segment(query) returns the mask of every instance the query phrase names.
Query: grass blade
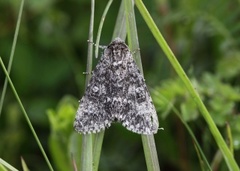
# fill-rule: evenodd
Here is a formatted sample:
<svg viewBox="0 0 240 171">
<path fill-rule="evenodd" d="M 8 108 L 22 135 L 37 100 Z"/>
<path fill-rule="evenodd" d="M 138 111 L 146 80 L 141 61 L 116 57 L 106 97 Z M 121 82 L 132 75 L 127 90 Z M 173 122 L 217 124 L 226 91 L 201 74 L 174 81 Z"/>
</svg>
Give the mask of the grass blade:
<svg viewBox="0 0 240 171">
<path fill-rule="evenodd" d="M 17 23 L 14 36 L 13 43 L 12 45 L 10 57 L 8 65 L 8 69 L 7 70 L 9 74 L 10 75 L 12 63 L 13 62 L 13 58 L 15 50 L 17 40 L 20 26 L 22 14 L 23 9 L 24 5 L 24 0 L 22 0 L 21 3 L 19 12 L 18 16 Z M 2 94 L 0 102 L 0 116 L 1 118 L 1 114 L 4 100 L 5 96 L 8 83 L 8 80 L 6 76 L 4 83 Z"/>
<path fill-rule="evenodd" d="M 47 163 L 50 170 L 53 171 L 53 169 L 49 160 L 41 144 L 40 140 L 39 140 L 37 135 L 32 125 L 30 120 L 22 103 L 14 86 L 12 82 L 4 65 L 1 56 L 0 58 L 0 63 L 7 78 L 9 83 L 16 98 L 24 115 L 27 122 L 34 137 L 37 142 L 38 145 L 45 159 L 45 160 Z"/>
<path fill-rule="evenodd" d="M 98 48 L 99 46 L 100 38 L 102 30 L 103 25 L 106 17 L 106 15 L 113 1 L 114 0 L 109 0 L 107 5 L 102 16 L 101 21 L 99 25 L 97 36 L 96 43 L 95 41 L 96 46 L 95 51 L 95 56 L 97 59 L 98 55 L 98 52 L 99 48 Z"/>
<path fill-rule="evenodd" d="M 145 157 L 146 162 L 148 171 L 160 171 L 160 167 L 159 165 L 157 153 L 156 148 L 154 137 L 153 135 L 141 135 L 144 151 Z"/>
<path fill-rule="evenodd" d="M 173 67 L 181 79 L 184 83 L 190 93 L 191 94 L 201 113 L 208 125 L 211 132 L 214 137 L 217 144 L 219 148 L 223 154 L 225 160 L 228 166 L 229 170 L 233 170 L 234 171 L 239 170 L 239 166 L 237 164 L 231 152 L 227 146 L 224 140 L 216 126 L 208 111 L 199 96 L 195 88 L 194 88 L 186 74 L 177 60 L 175 56 L 167 44 L 157 27 L 146 8 L 142 2 L 141 0 L 135 0 L 136 5 L 149 28 L 159 44 L 162 49 L 168 58 Z"/>
<path fill-rule="evenodd" d="M 80 170 L 83 171 L 92 171 L 92 134 L 84 134 L 86 135 L 82 135 L 82 150 L 81 161 L 81 165 Z"/>
<path fill-rule="evenodd" d="M 23 170 L 24 171 L 29 171 L 29 170 L 26 163 L 22 157 L 21 158 L 21 162 Z"/>
<path fill-rule="evenodd" d="M 93 161 L 93 156 L 92 158 L 93 151 L 92 146 L 93 148 L 92 134 L 83 134 L 82 137 L 82 146 L 81 163 L 80 170 L 83 171 L 92 171 Z M 92 65 L 93 44 L 89 42 L 88 47 L 87 66 L 86 72 L 90 74 L 87 74 L 86 77 L 85 88 L 86 88 L 88 84 L 91 77 Z M 95 4 L 95 0 L 91 0 L 91 14 L 89 32 L 89 41 L 92 42 L 93 42 L 93 34 L 94 20 Z"/>
<path fill-rule="evenodd" d="M 124 2 L 123 0 L 120 6 L 116 22 L 113 35 L 112 37 L 112 41 L 115 37 L 119 37 L 124 40 L 126 36 L 126 22 L 125 13 Z M 93 170 L 96 171 L 98 170 L 99 163 L 101 152 L 102 145 L 105 131 L 101 131 L 100 133 L 94 134 L 93 153 Z M 95 47 L 98 48 L 98 46 Z"/>
<path fill-rule="evenodd" d="M 104 135 L 105 131 L 102 131 L 96 134 L 94 134 L 93 153 L 93 169 L 94 171 L 98 171 L 98 169 L 100 158 L 102 146 Z"/>
<path fill-rule="evenodd" d="M 117 18 L 115 25 L 114 31 L 113 34 L 112 40 L 117 37 L 122 38 L 120 39 L 125 40 L 126 36 L 126 23 L 125 10 L 125 6 L 124 1 L 122 1 L 120 6 Z"/>
<path fill-rule="evenodd" d="M 116 22 L 113 35 L 112 38 L 112 40 L 117 37 L 119 37 L 124 40 L 126 36 L 126 22 L 125 13 L 124 2 L 123 0 L 120 6 Z M 105 131 L 101 131 L 100 133 L 94 134 L 93 153 L 93 170 L 96 171 L 98 170 L 99 163 L 101 152 L 102 145 Z M 98 48 L 98 46 L 95 47 Z M 107 6 L 106 8 L 108 8 Z"/>
<path fill-rule="evenodd" d="M 135 17 L 133 5 L 134 7 L 134 5 L 132 0 L 125 0 L 125 7 L 127 23 L 128 43 L 131 50 L 135 50 L 139 49 L 139 47 L 137 31 Z M 154 137 L 153 135 L 141 135 L 142 139 L 143 146 L 145 157 L 146 162 L 148 171 L 160 171 L 160 167 L 159 165 L 156 147 Z M 143 70 L 142 66 L 140 53 L 137 52 L 135 58 L 138 66 L 142 74 L 143 74 Z"/>
<path fill-rule="evenodd" d="M 0 158 L 0 164 L 4 166 L 12 171 L 18 171 L 18 170 L 5 161 L 4 160 Z M 1 166 L 0 168 L 1 170 Z M 4 169 L 5 169 L 5 168 L 4 167 Z"/>
</svg>

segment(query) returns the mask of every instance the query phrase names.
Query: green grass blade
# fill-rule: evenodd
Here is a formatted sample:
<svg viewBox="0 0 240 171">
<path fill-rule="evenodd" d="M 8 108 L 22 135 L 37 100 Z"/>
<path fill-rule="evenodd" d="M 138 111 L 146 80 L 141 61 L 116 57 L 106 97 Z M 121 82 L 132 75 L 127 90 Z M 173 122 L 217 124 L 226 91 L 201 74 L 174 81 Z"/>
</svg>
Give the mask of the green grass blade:
<svg viewBox="0 0 240 171">
<path fill-rule="evenodd" d="M 86 72 L 90 74 L 86 74 L 85 88 L 87 88 L 89 81 L 91 77 L 92 65 L 93 44 L 92 43 L 88 43 L 88 50 L 87 63 Z M 95 4 L 95 0 L 91 0 L 91 15 L 90 22 L 89 33 L 88 40 L 91 42 L 93 42 L 93 35 L 94 19 Z"/>
<path fill-rule="evenodd" d="M 156 148 L 154 137 L 153 135 L 143 135 L 141 136 L 144 150 L 145 158 L 147 166 L 148 171 L 160 171 L 160 167 L 158 162 L 158 158 Z"/>
<path fill-rule="evenodd" d="M 124 1 L 122 1 L 120 6 L 117 18 L 115 25 L 114 31 L 113 34 L 112 40 L 117 37 L 122 38 L 120 39 L 125 40 L 126 36 L 126 23 L 125 10 L 125 6 Z"/>
<path fill-rule="evenodd" d="M 96 46 L 95 51 L 95 56 L 97 59 L 98 55 L 98 52 L 99 48 L 98 48 L 99 46 L 100 38 L 102 30 L 103 25 L 106 17 L 106 15 L 113 1 L 114 0 L 109 0 L 102 16 L 101 21 L 99 25 L 97 36 L 96 43 L 95 41 Z"/>
<path fill-rule="evenodd" d="M 12 171 L 18 171 L 18 170 L 5 161 L 4 160 L 0 158 L 0 164 L 4 166 Z M 1 166 L 0 168 L 1 170 Z M 4 169 L 5 169 L 5 168 L 4 167 Z"/>
<path fill-rule="evenodd" d="M 17 23 L 14 36 L 13 42 L 11 50 L 10 59 L 9 58 L 8 68 L 7 70 L 9 74 L 10 75 L 12 63 L 15 50 L 17 40 L 20 26 L 22 14 L 23 9 L 24 5 L 24 0 L 22 0 L 21 3 L 19 12 L 18 17 Z M 0 102 L 0 116 L 1 118 L 2 109 L 5 96 L 8 83 L 8 79 L 6 78 L 5 78 L 2 94 Z"/>
<path fill-rule="evenodd" d="M 92 134 L 86 134 L 82 136 L 82 148 L 81 165 L 80 170 L 83 171 L 92 171 L 92 163 L 93 165 L 92 160 Z"/>
<path fill-rule="evenodd" d="M 196 149 L 196 151 L 200 160 L 200 165 L 203 169 L 203 165 L 204 166 L 204 169 L 202 170 L 207 170 L 211 171 L 212 170 L 210 165 L 203 152 L 200 145 L 199 144 L 194 134 L 186 121 L 182 118 L 180 113 L 175 106 L 162 95 L 157 91 L 152 92 L 160 99 L 158 100 L 164 101 L 164 102 L 169 104 L 169 109 L 170 107 L 173 111 L 181 121 L 183 123 L 191 137 L 192 137 L 194 145 Z M 202 164 L 206 164 L 204 165 Z"/>
<path fill-rule="evenodd" d="M 135 50 L 139 49 L 138 37 L 137 32 L 135 17 L 135 15 L 133 5 L 133 1 L 131 0 L 125 0 L 125 7 L 127 23 L 128 42 L 129 46 L 132 51 Z M 156 147 L 154 137 L 153 135 L 141 135 L 142 139 L 143 146 L 145 157 L 147 167 L 148 171 L 160 171 L 160 167 L 159 165 Z M 135 56 L 136 62 L 137 64 L 142 74 L 143 74 L 142 64 L 141 61 L 141 57 L 139 52 L 136 52 L 136 58 Z"/>
<path fill-rule="evenodd" d="M 21 162 L 23 170 L 24 171 L 29 171 L 29 170 L 26 163 L 22 157 L 21 158 Z"/>
<path fill-rule="evenodd" d="M 198 147 L 196 143 L 194 141 L 194 146 L 197 153 L 198 158 L 200 163 L 200 167 L 202 171 L 204 171 L 208 169 L 206 169 L 204 169 L 204 163 L 201 155 Z M 212 169 L 211 168 L 209 169 L 207 170 L 211 171 Z"/>
<path fill-rule="evenodd" d="M 0 162 L 0 171 L 8 171 L 6 167 L 4 167 Z"/>
<path fill-rule="evenodd" d="M 92 134 L 82 134 L 82 149 L 80 170 L 83 171 L 92 171 L 93 167 L 93 147 Z M 87 88 L 89 81 L 91 77 L 92 65 L 93 44 L 89 42 L 88 47 L 87 66 L 86 72 L 90 74 L 87 74 L 86 77 L 85 88 Z M 92 42 L 93 42 L 93 34 L 94 20 L 95 4 L 95 0 L 91 0 L 91 14 L 89 32 L 89 41 Z"/>
<path fill-rule="evenodd" d="M 234 156 L 234 149 L 233 140 L 231 128 L 228 122 L 226 125 L 227 134 L 227 138 L 229 145 L 230 150 L 233 156 Z"/>
<path fill-rule="evenodd" d="M 205 156 L 201 148 L 201 147 L 198 142 L 194 134 L 191 129 L 187 123 L 187 122 L 184 121 L 180 114 L 174 106 L 173 109 L 173 110 L 175 113 L 179 118 L 184 125 L 188 131 L 193 140 L 194 145 L 199 158 L 201 168 L 204 170 L 208 170 L 210 171 L 212 170 L 210 165 L 209 165 L 208 161 Z"/>
<path fill-rule="evenodd" d="M 94 135 L 93 152 L 93 171 L 98 171 L 98 169 L 100 158 L 102 146 L 104 135 L 105 131 L 102 131 Z"/>
<path fill-rule="evenodd" d="M 191 94 L 201 113 L 208 125 L 211 132 L 214 137 L 217 144 L 219 148 L 223 154 L 225 160 L 228 166 L 229 170 L 231 170 L 235 171 L 239 170 L 239 167 L 236 162 L 232 154 L 226 144 L 209 113 L 199 96 L 199 95 L 196 90 L 191 83 L 189 79 L 179 63 L 171 50 L 164 39 L 157 27 L 146 8 L 142 2 L 141 0 L 135 0 L 137 8 L 138 8 L 141 14 L 148 26 L 154 36 L 162 49 L 168 58 L 173 67 L 181 79 L 184 83 L 190 93 Z"/>
<path fill-rule="evenodd" d="M 47 163 L 50 170 L 53 171 L 53 169 L 49 160 L 41 144 L 40 140 L 39 140 L 37 135 L 32 125 L 30 120 L 22 103 L 15 88 L 13 83 L 12 82 L 4 65 L 1 56 L 0 59 L 0 63 L 7 78 L 9 83 L 16 98 L 24 115 L 27 122 L 34 137 L 37 142 L 38 145 Z"/>
<path fill-rule="evenodd" d="M 127 23 L 126 21 L 127 25 L 128 40 L 128 44 L 131 50 L 134 51 L 138 50 L 139 49 L 139 45 L 137 31 L 135 17 L 133 5 L 132 1 L 129 1 L 125 0 L 126 15 Z M 142 74 L 143 74 L 142 62 L 141 61 L 140 51 L 135 53 L 134 52 L 135 60 L 136 62 Z"/>
</svg>

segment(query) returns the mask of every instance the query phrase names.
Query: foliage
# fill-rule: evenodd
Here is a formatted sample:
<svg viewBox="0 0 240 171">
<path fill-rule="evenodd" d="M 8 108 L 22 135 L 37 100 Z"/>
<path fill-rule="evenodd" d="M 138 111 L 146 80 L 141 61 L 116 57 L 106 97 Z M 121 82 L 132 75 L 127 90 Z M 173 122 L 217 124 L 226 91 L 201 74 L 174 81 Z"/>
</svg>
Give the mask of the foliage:
<svg viewBox="0 0 240 171">
<path fill-rule="evenodd" d="M 86 63 L 87 45 L 90 10 L 90 1 L 62 1 L 46 0 L 44 1 L 26 1 L 12 69 L 11 77 L 42 143 L 51 158 L 56 170 L 70 170 L 74 159 L 80 161 L 76 153 L 80 150 L 78 145 L 81 140 L 72 129 L 72 122 L 77 106 L 77 101 L 84 92 L 84 73 Z M 227 142 L 233 142 L 235 160 L 239 163 L 240 153 L 240 118 L 239 114 L 240 104 L 240 78 L 239 24 L 238 20 L 240 14 L 239 1 L 229 1 L 185 0 L 183 1 L 148 1 L 144 2 L 180 63 L 188 74 L 215 122 L 220 129 Z M 167 61 L 158 47 L 136 9 L 136 19 L 141 50 L 143 67 L 146 81 L 150 88 L 154 102 L 159 112 L 160 124 L 165 130 L 160 132 L 155 136 L 157 144 L 160 165 L 162 170 L 200 170 L 198 157 L 191 137 L 175 114 L 177 110 L 183 120 L 187 122 L 198 141 L 210 164 L 219 151 L 205 123 L 201 117 L 192 98 Z M 17 168 L 21 168 L 20 156 L 23 156 L 25 162 L 30 170 L 48 170 L 45 162 L 23 118 L 12 92 L 8 89 L 4 104 L 3 112 L 0 119 L 0 157 Z M 146 170 L 140 137 L 125 130 L 118 124 L 114 124 L 105 134 L 99 170 Z M 19 0 L 0 1 L 0 9 L 2 14 L 0 18 L 0 54 L 7 65 L 19 8 Z M 109 11 L 104 24 L 100 44 L 106 45 L 110 42 L 119 3 L 114 1 Z M 95 20 L 97 26 L 107 2 L 103 1 L 96 1 Z M 221 157 L 218 164 L 219 170 L 226 170 L 226 166 Z M 229 134 L 226 128 L 226 122 L 231 129 L 232 140 L 228 140 Z M 0 71 L 1 89 L 5 75 Z M 93 35 L 96 35 L 96 28 Z"/>
<path fill-rule="evenodd" d="M 81 149 L 77 149 L 79 148 L 79 143 L 81 143 L 81 136 L 77 136 L 77 133 L 73 132 L 72 128 L 73 124 L 72 122 L 75 116 L 76 111 L 78 104 L 76 99 L 72 97 L 68 96 L 65 96 L 59 103 L 56 110 L 50 109 L 47 112 L 51 127 L 51 131 L 49 139 L 49 147 L 52 158 L 54 163 L 56 167 L 59 171 L 69 170 L 69 168 L 72 168 L 73 160 L 74 159 L 78 159 L 79 162 L 79 158 L 77 154 L 78 154 Z"/>
</svg>

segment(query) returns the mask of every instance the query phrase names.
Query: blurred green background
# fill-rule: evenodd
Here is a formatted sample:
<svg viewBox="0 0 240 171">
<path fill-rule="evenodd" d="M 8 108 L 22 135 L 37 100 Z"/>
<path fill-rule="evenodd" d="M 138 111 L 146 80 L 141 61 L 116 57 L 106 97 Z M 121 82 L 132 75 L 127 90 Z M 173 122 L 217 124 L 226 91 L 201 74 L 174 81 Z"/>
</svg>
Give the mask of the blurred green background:
<svg viewBox="0 0 240 171">
<path fill-rule="evenodd" d="M 52 163 L 57 170 L 64 170 L 64 166 L 72 171 L 70 152 L 70 148 L 79 148 L 80 144 L 73 144 L 71 139 L 80 140 L 79 135 L 74 132 L 72 126 L 78 102 L 84 92 L 85 77 L 82 73 L 86 70 L 87 45 L 90 13 L 90 0 L 78 0 L 65 1 L 61 0 L 32 0 L 25 3 L 11 74 L 11 78 L 24 105 L 32 123 Z M 214 120 L 227 142 L 226 123 L 231 127 L 234 145 L 234 156 L 240 164 L 240 73 L 240 1 L 234 0 L 195 0 L 169 1 L 159 0 L 143 1 L 167 42 L 197 89 Z M 226 170 L 226 165 L 224 159 L 214 160 L 218 149 L 214 140 L 206 124 L 185 88 L 151 34 L 136 8 L 136 19 L 145 78 L 158 112 L 160 127 L 164 127 L 165 131 L 161 131 L 155 136 L 161 170 L 200 170 L 200 166 L 196 151 L 191 137 L 180 120 L 175 114 L 177 110 L 189 125 L 197 138 L 209 163 L 213 163 L 219 170 Z M 21 170 L 20 156 L 22 156 L 30 169 L 38 171 L 48 169 L 47 165 L 28 126 L 11 89 L 8 88 L 0 120 L 0 157 L 14 166 Z M 115 170 L 119 171 L 146 170 L 145 161 L 140 136 L 128 131 L 117 122 L 106 130 L 103 145 L 99 170 Z M 8 63 L 20 5 L 19 0 L 0 1 L 0 54 L 6 66 Z M 120 1 L 114 1 L 105 20 L 100 44 L 105 45 L 110 44 Z M 106 0 L 96 1 L 94 41 L 100 18 L 107 3 Z M 1 70 L 0 75 L 0 86 L 2 91 L 5 75 Z M 94 67 L 99 59 L 94 59 Z"/>
</svg>

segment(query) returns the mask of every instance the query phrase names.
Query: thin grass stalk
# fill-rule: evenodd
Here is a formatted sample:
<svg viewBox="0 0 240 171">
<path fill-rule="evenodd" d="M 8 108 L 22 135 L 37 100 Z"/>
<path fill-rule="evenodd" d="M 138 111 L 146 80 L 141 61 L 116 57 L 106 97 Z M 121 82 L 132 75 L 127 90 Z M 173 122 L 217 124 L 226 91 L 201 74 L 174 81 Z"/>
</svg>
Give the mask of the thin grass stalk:
<svg viewBox="0 0 240 171">
<path fill-rule="evenodd" d="M 9 74 L 10 75 L 13 59 L 15 51 L 16 44 L 19 32 L 19 31 L 21 20 L 24 4 L 24 2 L 26 1 L 22 0 L 20 6 L 17 22 L 16 28 L 15 30 L 13 42 L 11 50 L 10 57 L 7 70 Z M 0 102 L 0 116 L 1 118 L 2 109 L 3 105 L 6 92 L 6 91 L 8 84 L 8 80 L 9 79 L 5 78 L 3 89 Z"/>
<path fill-rule="evenodd" d="M 193 99 L 199 108 L 199 111 L 200 109 L 202 115 L 207 123 L 212 134 L 219 148 L 223 154 L 225 160 L 228 166 L 229 170 L 235 171 L 239 171 L 239 167 L 236 162 L 231 152 L 225 142 L 209 113 L 196 90 L 191 83 L 189 79 L 179 63 L 160 32 L 157 27 L 146 8 L 142 2 L 141 0 L 135 0 L 136 5 L 145 21 L 147 24 L 150 30 L 156 39 L 162 49 L 168 58 L 173 67 L 181 79 L 184 83 L 191 95 L 192 95 Z"/>
<path fill-rule="evenodd" d="M 139 49 L 138 37 L 137 32 L 135 17 L 134 8 L 134 4 L 132 0 L 125 0 L 125 7 L 127 23 L 128 42 L 129 46 L 132 51 L 135 50 Z M 148 171 L 160 171 L 160 167 L 159 165 L 156 147 L 154 137 L 153 135 L 141 135 L 142 139 L 143 146 L 145 157 L 147 167 Z M 143 74 L 142 62 L 141 61 L 140 51 L 138 52 L 136 52 L 135 55 L 136 62 L 142 74 Z"/>
<path fill-rule="evenodd" d="M 23 170 L 24 171 L 29 171 L 29 168 L 28 168 L 26 163 L 23 158 L 22 156 L 21 158 L 21 162 Z"/>
<path fill-rule="evenodd" d="M 40 140 L 39 140 L 37 135 L 32 125 L 30 120 L 24 107 L 21 101 L 15 88 L 13 83 L 12 82 L 4 65 L 1 56 L 0 59 L 0 63 L 7 78 L 9 83 L 16 98 L 24 115 L 27 122 L 34 137 L 37 142 L 38 145 L 45 159 L 50 170 L 53 171 L 53 167 L 52 167 L 50 162 L 41 144 Z"/>
<path fill-rule="evenodd" d="M 93 143 L 93 171 L 98 171 L 99 164 L 101 153 L 103 140 L 105 131 L 101 131 L 101 132 L 94 134 Z"/>
<path fill-rule="evenodd" d="M 120 6 L 116 22 L 113 35 L 112 40 L 116 37 L 119 37 L 124 40 L 126 36 L 126 22 L 125 13 L 124 2 L 123 0 Z M 93 152 L 93 170 L 96 171 L 98 170 L 102 145 L 105 131 L 101 131 L 100 133 L 94 134 Z M 98 48 L 98 46 L 95 47 Z M 107 6 L 106 8 L 108 8 Z"/>
<path fill-rule="evenodd" d="M 195 148 L 200 161 L 200 165 L 202 169 L 203 168 L 203 166 L 202 163 L 205 162 L 204 164 L 206 165 L 203 170 L 203 171 L 207 169 L 207 170 L 211 171 L 212 170 L 210 164 L 209 165 L 208 161 L 205 156 L 202 149 L 201 148 L 201 147 L 198 142 L 194 134 L 189 126 L 181 116 L 180 112 L 177 109 L 174 105 L 158 92 L 156 91 L 152 92 L 156 94 L 157 97 L 158 95 L 160 99 L 166 103 L 166 101 L 169 105 L 169 106 L 181 121 L 183 123 L 191 137 L 192 137 Z"/>
<path fill-rule="evenodd" d="M 91 77 L 92 65 L 93 44 L 92 45 L 93 39 L 93 34 L 94 20 L 95 4 L 95 0 L 91 0 L 91 12 L 90 23 L 89 32 L 88 41 L 89 39 L 88 48 L 88 52 L 87 61 L 86 72 L 87 72 L 86 76 L 85 85 L 85 89 L 87 88 L 89 81 Z"/>
<path fill-rule="evenodd" d="M 212 170 L 210 165 L 204 154 L 202 149 L 201 148 L 201 147 L 198 142 L 194 134 L 188 124 L 184 120 L 181 116 L 179 111 L 173 106 L 172 107 L 172 108 L 174 112 L 178 117 L 184 125 L 189 133 L 193 140 L 194 145 L 196 149 L 197 155 L 198 153 L 201 169 L 203 166 L 202 164 L 204 161 L 205 165 L 205 166 L 203 170 L 207 170 L 206 169 L 210 171 Z"/>
<path fill-rule="evenodd" d="M 95 58 L 99 57 L 98 56 L 98 52 L 99 48 L 98 49 L 99 45 L 100 39 L 103 25 L 106 17 L 106 15 L 113 1 L 114 0 L 109 0 L 104 11 L 103 15 L 102 15 L 98 30 L 97 37 L 95 44 L 96 44 L 95 53 Z"/>
<path fill-rule="evenodd" d="M 211 168 L 209 162 L 208 164 L 208 160 L 207 160 L 205 155 L 204 154 L 202 149 L 201 148 L 201 147 L 198 142 L 194 134 L 189 126 L 182 118 L 180 114 L 174 106 L 173 109 L 173 110 L 175 113 L 179 118 L 184 125 L 188 131 L 193 140 L 194 145 L 196 149 L 197 154 L 198 154 L 201 167 L 202 167 L 202 163 L 200 162 L 204 162 L 205 164 L 204 170 L 206 170 L 206 169 L 210 171 L 211 171 Z"/>
<path fill-rule="evenodd" d="M 199 159 L 200 167 L 202 171 L 205 171 L 207 169 L 204 169 L 204 163 L 201 155 L 199 149 L 195 143 L 193 142 L 194 143 L 194 147 L 197 153 L 198 159 Z M 208 169 L 209 171 L 213 171 L 210 169 L 212 168 Z"/>
<path fill-rule="evenodd" d="M 83 171 L 92 171 L 93 167 L 93 159 L 92 154 L 93 156 L 93 151 L 92 146 L 93 148 L 92 134 L 82 134 L 82 149 L 80 170 Z M 95 4 L 95 0 L 91 0 L 91 13 L 90 22 L 89 33 L 89 37 L 88 39 L 90 43 L 88 43 L 88 50 L 87 63 L 87 67 L 86 69 L 87 73 L 86 77 L 85 88 L 87 88 L 89 81 L 91 77 L 92 65 L 93 48 L 93 44 L 90 42 L 93 42 L 93 36 L 94 20 Z"/>
<path fill-rule="evenodd" d="M 231 128 L 229 124 L 229 123 L 226 124 L 226 128 L 227 132 L 226 130 L 227 134 L 227 139 L 229 144 L 229 148 L 233 156 L 234 156 L 234 149 L 233 140 Z"/>
</svg>

